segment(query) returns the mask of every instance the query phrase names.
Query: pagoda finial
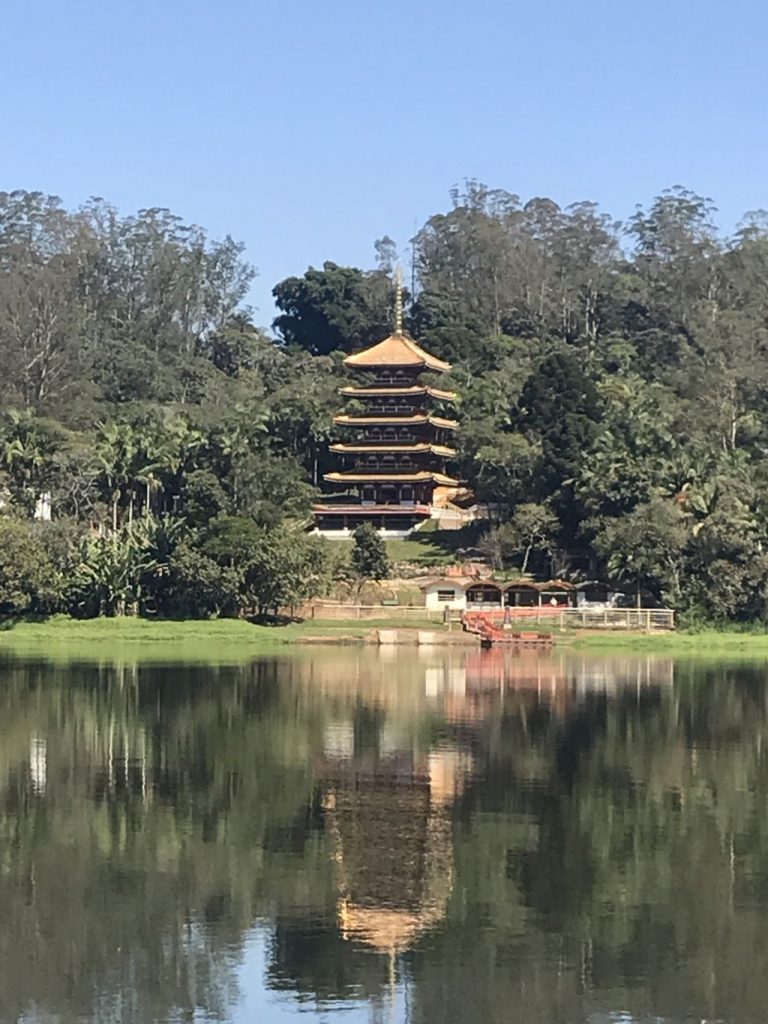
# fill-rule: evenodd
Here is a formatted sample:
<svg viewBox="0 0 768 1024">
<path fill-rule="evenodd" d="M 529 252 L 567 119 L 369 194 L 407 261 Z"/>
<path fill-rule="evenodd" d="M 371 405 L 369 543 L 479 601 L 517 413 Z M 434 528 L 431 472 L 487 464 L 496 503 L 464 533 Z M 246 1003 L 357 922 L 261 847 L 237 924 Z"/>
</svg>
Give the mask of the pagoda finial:
<svg viewBox="0 0 768 1024">
<path fill-rule="evenodd" d="M 399 335 L 403 333 L 403 275 L 402 268 L 399 263 L 395 270 L 395 333 Z"/>
</svg>

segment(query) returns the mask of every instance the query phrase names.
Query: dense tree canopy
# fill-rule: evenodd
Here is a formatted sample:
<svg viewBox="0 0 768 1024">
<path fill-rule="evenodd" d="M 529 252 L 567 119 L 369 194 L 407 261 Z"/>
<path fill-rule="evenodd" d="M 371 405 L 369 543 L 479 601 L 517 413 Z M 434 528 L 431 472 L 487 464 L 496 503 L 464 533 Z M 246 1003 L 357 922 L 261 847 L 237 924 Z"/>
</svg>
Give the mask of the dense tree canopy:
<svg viewBox="0 0 768 1024">
<path fill-rule="evenodd" d="M 621 225 L 591 202 L 562 208 L 546 197 L 529 200 L 471 181 L 452 191 L 450 210 L 432 215 L 412 239 L 412 293 L 406 296 L 406 322 L 417 341 L 455 365 L 449 382 L 462 395 L 459 472 L 498 526 L 517 521 L 519 506 L 544 505 L 556 519 L 545 540 L 547 557 L 560 574 L 605 575 L 710 616 L 764 617 L 764 555 L 768 532 L 768 214 L 749 212 L 731 237 L 718 231 L 713 203 L 681 187 L 665 191 Z M 262 531 L 303 531 L 316 488 L 332 464 L 328 451 L 344 353 L 382 338 L 392 324 L 393 241 L 382 238 L 371 270 L 327 262 L 276 284 L 276 339 L 254 326 L 245 303 L 253 273 L 239 242 L 213 239 L 166 210 L 150 209 L 125 217 L 100 198 L 70 212 L 53 196 L 16 191 L 0 194 L 0 465 L 4 515 L 28 522 L 48 494 L 55 516 L 103 536 L 122 537 L 136 519 L 157 519 L 178 535 L 182 562 L 205 558 L 204 538 L 221 516 L 246 520 Z M 642 570 L 622 556 L 635 528 L 649 541 Z M 652 540 L 673 524 L 677 554 L 672 582 L 668 548 Z M 502 561 L 522 569 L 528 543 L 515 552 L 508 529 Z M 125 598 L 128 606 L 142 605 L 135 580 Z M 161 570 L 180 587 L 181 569 Z M 228 607 L 220 593 L 212 605 Z"/>
<path fill-rule="evenodd" d="M 275 320 L 273 325 L 286 345 L 296 346 L 316 355 L 324 355 L 336 350 L 350 351 L 382 339 L 391 326 L 391 281 L 389 275 L 379 270 L 365 273 L 356 268 L 342 267 L 327 260 L 321 271 L 310 267 L 301 278 L 291 277 L 274 286 L 273 293 L 277 306 L 282 312 Z"/>
</svg>

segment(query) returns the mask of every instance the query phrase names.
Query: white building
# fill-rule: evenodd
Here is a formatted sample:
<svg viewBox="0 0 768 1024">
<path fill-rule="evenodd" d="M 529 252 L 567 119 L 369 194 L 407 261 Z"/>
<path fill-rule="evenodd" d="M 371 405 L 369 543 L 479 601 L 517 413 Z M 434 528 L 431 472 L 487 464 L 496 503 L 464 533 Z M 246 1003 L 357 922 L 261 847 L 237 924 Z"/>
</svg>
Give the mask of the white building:
<svg viewBox="0 0 768 1024">
<path fill-rule="evenodd" d="M 541 583 L 521 579 L 506 581 L 460 577 L 444 577 L 425 580 L 420 587 L 425 596 L 426 609 L 436 610 L 449 608 L 453 610 L 490 609 L 504 607 L 516 608 L 559 607 L 575 607 L 577 600 L 577 588 L 568 582 L 556 580 Z"/>
</svg>

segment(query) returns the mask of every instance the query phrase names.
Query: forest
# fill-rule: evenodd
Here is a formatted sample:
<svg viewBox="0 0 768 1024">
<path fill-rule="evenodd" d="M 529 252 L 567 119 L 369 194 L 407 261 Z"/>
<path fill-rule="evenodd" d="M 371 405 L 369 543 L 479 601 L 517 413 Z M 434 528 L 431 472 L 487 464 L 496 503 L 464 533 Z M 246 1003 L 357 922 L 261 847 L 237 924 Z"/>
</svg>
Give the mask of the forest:
<svg viewBox="0 0 768 1024">
<path fill-rule="evenodd" d="M 12 614 L 56 612 L 199 617 L 292 605 L 356 574 L 347 549 L 307 534 L 310 506 L 330 462 L 327 452 L 346 352 L 381 339 L 392 328 L 392 269 L 399 259 L 408 265 L 407 328 L 419 343 L 454 366 L 449 384 L 461 395 L 458 474 L 492 513 L 471 539 L 500 570 L 552 571 L 572 579 L 598 575 L 678 609 L 687 621 L 764 621 L 768 616 L 768 352 L 768 212 L 748 212 L 734 233 L 723 234 L 712 201 L 679 186 L 666 191 L 621 223 L 589 201 L 562 208 L 548 198 L 527 199 L 468 180 L 401 250 L 387 236 L 375 242 L 368 269 L 326 262 L 274 285 L 278 312 L 270 331 L 257 327 L 247 302 L 254 271 L 240 242 L 215 239 L 162 208 L 125 216 L 100 198 L 68 211 L 56 197 L 25 191 L 0 193 L 0 612 Z M 41 504 L 50 505 L 52 521 L 40 521 Z"/>
</svg>

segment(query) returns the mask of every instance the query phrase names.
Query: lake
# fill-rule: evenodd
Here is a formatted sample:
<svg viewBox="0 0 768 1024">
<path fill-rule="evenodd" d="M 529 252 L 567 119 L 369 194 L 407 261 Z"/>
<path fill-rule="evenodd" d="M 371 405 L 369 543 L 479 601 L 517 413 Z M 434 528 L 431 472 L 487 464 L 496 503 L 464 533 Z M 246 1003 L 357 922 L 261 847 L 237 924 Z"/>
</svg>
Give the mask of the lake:
<svg viewBox="0 0 768 1024">
<path fill-rule="evenodd" d="M 4 656 L 0 663 L 0 1022 L 340 1022 L 509 1024 L 737 1024 L 766 1021 L 768 985 L 768 667 L 761 663 L 679 660 L 664 657 L 494 651 L 317 649 L 235 665 L 99 661 L 70 663 Z"/>
</svg>

